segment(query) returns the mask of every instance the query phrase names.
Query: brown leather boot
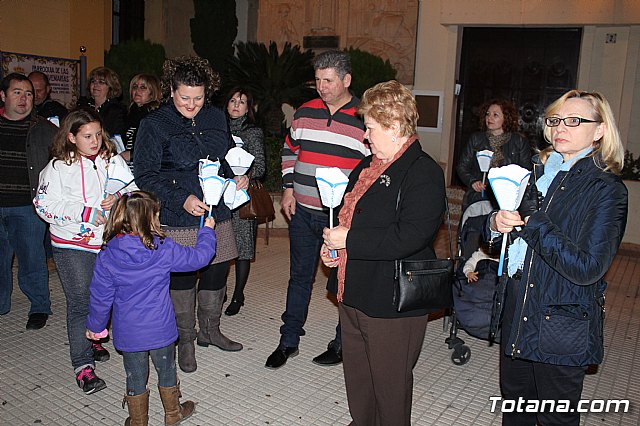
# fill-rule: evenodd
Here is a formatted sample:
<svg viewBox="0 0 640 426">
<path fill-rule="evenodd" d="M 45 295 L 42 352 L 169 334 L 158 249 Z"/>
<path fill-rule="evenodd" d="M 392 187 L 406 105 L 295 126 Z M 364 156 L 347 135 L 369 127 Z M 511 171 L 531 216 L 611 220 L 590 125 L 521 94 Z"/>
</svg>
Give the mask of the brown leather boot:
<svg viewBox="0 0 640 426">
<path fill-rule="evenodd" d="M 221 333 L 220 328 L 220 319 L 226 291 L 226 286 L 219 290 L 202 290 L 198 292 L 198 307 L 197 311 L 198 315 L 199 331 L 197 337 L 197 345 L 207 347 L 211 344 L 225 351 L 238 351 L 243 348 L 242 344 L 232 341 Z"/>
<path fill-rule="evenodd" d="M 179 336 L 178 345 L 178 364 L 181 370 L 186 373 L 190 373 L 196 371 L 197 367 L 194 341 L 196 337 L 195 324 L 195 316 L 196 288 L 188 290 L 171 290 L 170 293 L 174 308 Z"/>
<path fill-rule="evenodd" d="M 186 401 L 180 405 L 179 399 L 181 395 L 178 385 L 171 387 L 158 387 L 165 414 L 165 425 L 174 425 L 178 424 L 183 420 L 191 416 L 195 410 L 195 403 L 192 401 Z"/>
<path fill-rule="evenodd" d="M 148 424 L 149 390 L 146 391 L 146 392 L 140 395 L 132 396 L 125 395 L 122 405 L 124 407 L 127 403 L 129 415 L 125 422 L 125 426 L 147 426 Z"/>
</svg>

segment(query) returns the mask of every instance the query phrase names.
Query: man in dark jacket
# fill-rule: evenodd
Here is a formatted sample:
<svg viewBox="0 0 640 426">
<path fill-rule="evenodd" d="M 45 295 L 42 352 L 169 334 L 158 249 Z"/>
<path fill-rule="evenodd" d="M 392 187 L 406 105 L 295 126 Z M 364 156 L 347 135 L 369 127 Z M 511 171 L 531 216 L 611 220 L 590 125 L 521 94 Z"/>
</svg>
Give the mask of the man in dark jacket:
<svg viewBox="0 0 640 426">
<path fill-rule="evenodd" d="M 64 106 L 50 97 L 51 91 L 52 89 L 47 75 L 39 71 L 32 71 L 28 76 L 34 88 L 34 110 L 39 116 L 48 119 L 54 117 L 58 117 L 58 125 L 68 112 Z"/>
<path fill-rule="evenodd" d="M 51 313 L 47 266 L 43 240 L 45 232 L 45 224 L 36 214 L 32 203 L 38 184 L 39 174 L 49 159 L 48 148 L 56 134 L 56 126 L 32 112 L 33 108 L 34 89 L 31 82 L 26 76 L 16 73 L 11 73 L 4 78 L 0 85 L 0 97 L 4 104 L 0 111 L 0 315 L 9 313 L 11 306 L 12 280 L 12 260 L 14 252 L 18 260 L 18 281 L 21 289 L 31 302 L 27 329 L 39 329 L 45 326 L 48 317 Z"/>
</svg>

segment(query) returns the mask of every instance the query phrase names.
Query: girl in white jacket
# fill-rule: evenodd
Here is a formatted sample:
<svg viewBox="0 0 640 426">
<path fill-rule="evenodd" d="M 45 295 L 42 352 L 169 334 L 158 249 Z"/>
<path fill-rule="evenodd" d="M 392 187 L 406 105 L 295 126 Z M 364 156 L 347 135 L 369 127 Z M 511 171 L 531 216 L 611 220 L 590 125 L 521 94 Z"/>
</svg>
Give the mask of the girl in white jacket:
<svg viewBox="0 0 640 426">
<path fill-rule="evenodd" d="M 125 161 L 115 154 L 114 144 L 109 141 L 98 113 L 88 109 L 78 109 L 68 114 L 62 123 L 51 148 L 53 158 L 40 174 L 38 193 L 34 199 L 34 205 L 39 216 L 49 223 L 54 258 L 67 303 L 67 324 L 71 361 L 78 385 L 87 395 L 105 388 L 107 384 L 94 373 L 95 361 L 107 361 L 110 353 L 97 342 L 93 343 L 85 337 L 85 324 L 89 302 L 89 287 L 97 254 L 102 244 L 102 235 L 107 214 L 119 196 L 119 192 L 137 189 Z M 117 173 L 121 185 L 107 185 L 107 179 Z"/>
</svg>

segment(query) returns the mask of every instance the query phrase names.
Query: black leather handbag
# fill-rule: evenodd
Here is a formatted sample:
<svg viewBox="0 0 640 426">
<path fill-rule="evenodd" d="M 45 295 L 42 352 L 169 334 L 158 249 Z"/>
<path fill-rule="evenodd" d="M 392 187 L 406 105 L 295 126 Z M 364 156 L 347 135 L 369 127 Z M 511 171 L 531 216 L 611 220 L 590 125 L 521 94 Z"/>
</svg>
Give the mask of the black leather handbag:
<svg viewBox="0 0 640 426">
<path fill-rule="evenodd" d="M 395 260 L 395 277 L 394 302 L 397 312 L 403 312 L 418 309 L 438 310 L 453 307 L 454 262 L 452 246 L 451 225 L 448 201 L 445 196 L 450 257 L 446 259 L 416 260 Z M 396 209 L 399 204 L 400 196 L 399 192 Z"/>
</svg>

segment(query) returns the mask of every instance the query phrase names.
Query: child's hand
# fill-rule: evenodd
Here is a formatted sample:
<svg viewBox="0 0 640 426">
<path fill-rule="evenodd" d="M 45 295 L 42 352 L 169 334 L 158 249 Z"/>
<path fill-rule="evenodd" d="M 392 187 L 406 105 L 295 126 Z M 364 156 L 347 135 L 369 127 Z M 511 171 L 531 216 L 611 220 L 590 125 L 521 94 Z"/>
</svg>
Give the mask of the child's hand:
<svg viewBox="0 0 640 426">
<path fill-rule="evenodd" d="M 87 329 L 85 334 L 87 338 L 87 339 L 95 341 L 97 341 L 108 336 L 108 330 L 106 329 L 99 333 L 95 333 Z"/>
<path fill-rule="evenodd" d="M 108 194 L 105 199 L 101 202 L 100 206 L 103 210 L 108 211 L 112 208 L 115 203 L 116 203 L 117 199 L 114 194 Z"/>
<path fill-rule="evenodd" d="M 215 225 L 215 220 L 213 217 L 209 217 L 204 220 L 204 226 L 206 226 L 212 229 L 214 229 Z"/>
<path fill-rule="evenodd" d="M 95 214 L 93 222 L 94 225 L 99 226 L 105 224 L 107 220 L 105 213 L 102 209 Z"/>
<path fill-rule="evenodd" d="M 469 272 L 466 274 L 468 281 L 469 282 L 474 282 L 478 281 L 478 272 L 472 271 L 473 272 Z"/>
</svg>

